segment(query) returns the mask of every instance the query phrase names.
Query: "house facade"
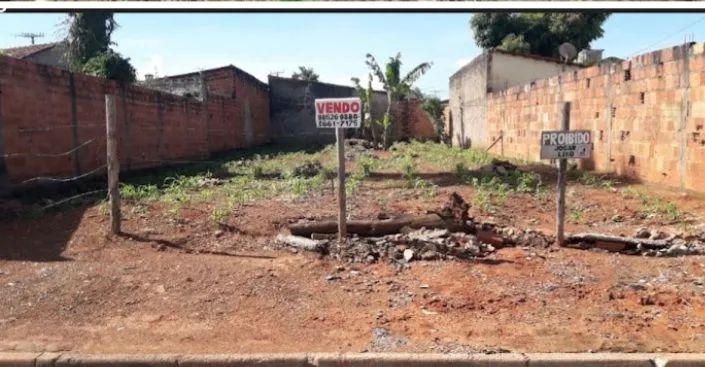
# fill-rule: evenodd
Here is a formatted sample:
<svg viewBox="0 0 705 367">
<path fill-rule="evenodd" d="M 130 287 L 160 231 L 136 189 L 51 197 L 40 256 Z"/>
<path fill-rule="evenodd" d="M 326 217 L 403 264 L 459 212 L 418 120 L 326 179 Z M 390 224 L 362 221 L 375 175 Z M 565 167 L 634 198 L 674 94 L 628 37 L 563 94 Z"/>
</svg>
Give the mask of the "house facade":
<svg viewBox="0 0 705 367">
<path fill-rule="evenodd" d="M 64 43 L 47 43 L 20 47 L 10 48 L 0 50 L 0 54 L 7 56 L 45 65 L 53 66 L 68 70 L 69 66 L 68 58 L 66 56 L 66 47 Z"/>
</svg>

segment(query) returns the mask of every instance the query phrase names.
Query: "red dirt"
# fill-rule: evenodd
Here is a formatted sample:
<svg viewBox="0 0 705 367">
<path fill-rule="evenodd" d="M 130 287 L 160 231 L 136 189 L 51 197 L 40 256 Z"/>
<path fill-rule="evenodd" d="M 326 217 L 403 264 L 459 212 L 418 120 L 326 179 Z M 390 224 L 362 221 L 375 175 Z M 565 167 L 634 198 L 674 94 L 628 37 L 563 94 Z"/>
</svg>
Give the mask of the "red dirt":
<svg viewBox="0 0 705 367">
<path fill-rule="evenodd" d="M 130 236 L 106 238 L 107 220 L 98 207 L 69 210 L 36 220 L 22 220 L 0 223 L 0 351 L 71 351 L 93 353 L 179 352 L 184 353 L 329 351 L 479 351 L 483 349 L 539 352 L 578 351 L 705 352 L 705 264 L 703 257 L 652 258 L 561 248 L 507 248 L 485 261 L 413 262 L 408 270 L 398 270 L 390 264 L 344 264 L 312 254 L 293 253 L 272 246 L 272 239 L 289 221 L 304 217 L 334 218 L 337 209 L 330 191 L 295 202 L 284 198 L 263 200 L 240 208 L 227 219 L 231 229 L 220 233 L 209 220 L 206 205 L 195 205 L 181 212 L 182 221 L 173 221 L 161 204 L 149 204 L 145 213 L 125 204 L 124 229 Z M 633 216 L 640 203 L 607 190 L 570 185 L 568 202 L 590 204 L 582 225 L 568 224 L 568 231 L 587 230 L 628 234 L 648 222 Z M 437 196 L 426 201 L 405 190 L 366 183 L 349 205 L 353 217 L 371 218 L 380 213 L 419 213 L 440 207 L 452 190 L 471 199 L 473 188 L 455 185 L 440 188 Z M 523 195 L 511 197 L 494 218 L 500 223 L 553 230 L 553 198 L 542 201 Z M 694 215 L 703 213 L 705 200 L 666 193 Z M 206 250 L 236 254 L 232 256 L 197 253 Z M 616 212 L 624 216 L 624 222 L 616 223 L 610 219 Z M 372 334 L 376 327 L 387 328 L 391 334 Z M 489 215 L 472 209 L 472 215 L 485 218 Z M 326 280 L 327 275 L 338 275 L 340 279 Z"/>
</svg>

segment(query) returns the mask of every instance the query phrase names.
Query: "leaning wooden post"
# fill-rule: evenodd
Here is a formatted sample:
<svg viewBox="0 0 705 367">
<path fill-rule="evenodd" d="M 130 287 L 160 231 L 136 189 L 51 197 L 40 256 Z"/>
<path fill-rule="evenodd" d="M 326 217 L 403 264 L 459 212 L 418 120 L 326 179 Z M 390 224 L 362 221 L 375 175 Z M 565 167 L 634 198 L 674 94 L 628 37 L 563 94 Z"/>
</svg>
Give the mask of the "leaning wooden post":
<svg viewBox="0 0 705 367">
<path fill-rule="evenodd" d="M 558 184 L 557 210 L 556 223 L 556 232 L 558 245 L 563 246 L 565 243 L 564 227 L 565 219 L 565 201 L 566 181 L 567 159 L 561 158 L 559 161 Z M 561 109 L 561 113 L 562 123 L 561 130 L 566 131 L 570 130 L 570 116 L 571 102 L 564 102 Z"/>
<path fill-rule="evenodd" d="M 119 193 L 119 168 L 118 145 L 116 110 L 113 95 L 105 95 L 106 119 L 107 153 L 108 189 L 108 194 L 110 209 L 111 228 L 110 231 L 113 234 L 119 234 L 121 230 L 120 194 Z"/>
<path fill-rule="evenodd" d="M 336 129 L 337 153 L 338 169 L 337 173 L 338 181 L 338 204 L 339 208 L 338 219 L 338 240 L 341 244 L 346 239 L 347 233 L 346 197 L 345 170 L 345 159 L 344 152 L 345 140 L 344 129 L 338 126 Z"/>
</svg>

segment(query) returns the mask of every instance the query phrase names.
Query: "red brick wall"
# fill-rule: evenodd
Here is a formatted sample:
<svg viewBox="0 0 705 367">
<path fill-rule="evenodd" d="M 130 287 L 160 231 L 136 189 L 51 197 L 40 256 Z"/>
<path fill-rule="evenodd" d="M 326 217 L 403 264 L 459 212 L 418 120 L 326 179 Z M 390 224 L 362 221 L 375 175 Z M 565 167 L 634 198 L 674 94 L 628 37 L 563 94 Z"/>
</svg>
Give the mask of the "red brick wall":
<svg viewBox="0 0 705 367">
<path fill-rule="evenodd" d="M 266 85 L 250 86 L 250 82 L 231 77 L 229 83 L 243 92 L 234 98 L 217 95 L 209 96 L 206 103 L 136 86 L 121 87 L 115 82 L 79 74 L 73 74 L 75 95 L 75 129 L 72 103 L 71 74 L 64 70 L 0 56 L 0 120 L 7 173 L 11 183 L 17 184 L 29 178 L 40 176 L 73 176 L 96 169 L 105 164 L 105 106 L 104 97 L 106 93 L 115 95 L 120 138 L 119 151 L 122 170 L 157 166 L 169 161 L 206 158 L 213 152 L 245 147 L 244 124 L 240 97 L 247 97 L 253 116 L 252 122 L 256 138 L 251 145 L 267 142 L 269 138 L 268 97 Z M 74 155 L 46 156 L 69 151 L 77 145 L 92 140 L 92 142 L 78 149 Z"/>
<path fill-rule="evenodd" d="M 491 141 L 504 134 L 503 143 L 493 146 L 492 152 L 534 161 L 539 161 L 539 137 L 542 130 L 560 129 L 560 100 L 571 101 L 571 129 L 586 129 L 592 131 L 594 143 L 593 159 L 579 162 L 583 168 L 614 172 L 643 181 L 694 190 L 705 190 L 705 132 L 705 58 L 703 43 L 669 48 L 638 56 L 622 63 L 594 66 L 575 72 L 568 72 L 559 76 L 488 95 L 487 119 Z"/>
<path fill-rule="evenodd" d="M 405 101 L 393 102 L 392 109 L 393 120 L 395 123 L 395 133 L 397 137 L 419 140 L 429 140 L 438 138 L 432 121 L 430 117 L 421 107 L 423 101 L 413 100 L 410 101 Z"/>
</svg>

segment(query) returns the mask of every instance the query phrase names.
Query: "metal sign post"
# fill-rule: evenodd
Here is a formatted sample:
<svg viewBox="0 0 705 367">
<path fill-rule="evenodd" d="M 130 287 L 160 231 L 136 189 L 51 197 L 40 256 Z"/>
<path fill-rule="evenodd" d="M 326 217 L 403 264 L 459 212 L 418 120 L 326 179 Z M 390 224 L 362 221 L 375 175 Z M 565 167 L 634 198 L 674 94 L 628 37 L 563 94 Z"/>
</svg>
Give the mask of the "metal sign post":
<svg viewBox="0 0 705 367">
<path fill-rule="evenodd" d="M 359 98 L 333 98 L 329 99 L 315 99 L 315 117 L 317 128 L 336 128 L 338 192 L 337 190 L 337 197 L 339 210 L 338 215 L 338 242 L 344 242 L 347 235 L 347 228 L 345 170 L 345 139 L 344 128 L 359 128 L 362 120 L 362 105 Z"/>
<path fill-rule="evenodd" d="M 560 131 L 542 131 L 541 136 L 541 159 L 559 159 L 557 208 L 556 217 L 556 234 L 558 245 L 564 245 L 565 241 L 564 227 L 565 225 L 565 201 L 566 181 L 567 159 L 583 159 L 592 157 L 592 148 L 591 131 L 583 130 L 570 131 L 570 116 L 571 102 L 564 102 L 561 108 L 561 116 L 562 122 Z"/>
</svg>

